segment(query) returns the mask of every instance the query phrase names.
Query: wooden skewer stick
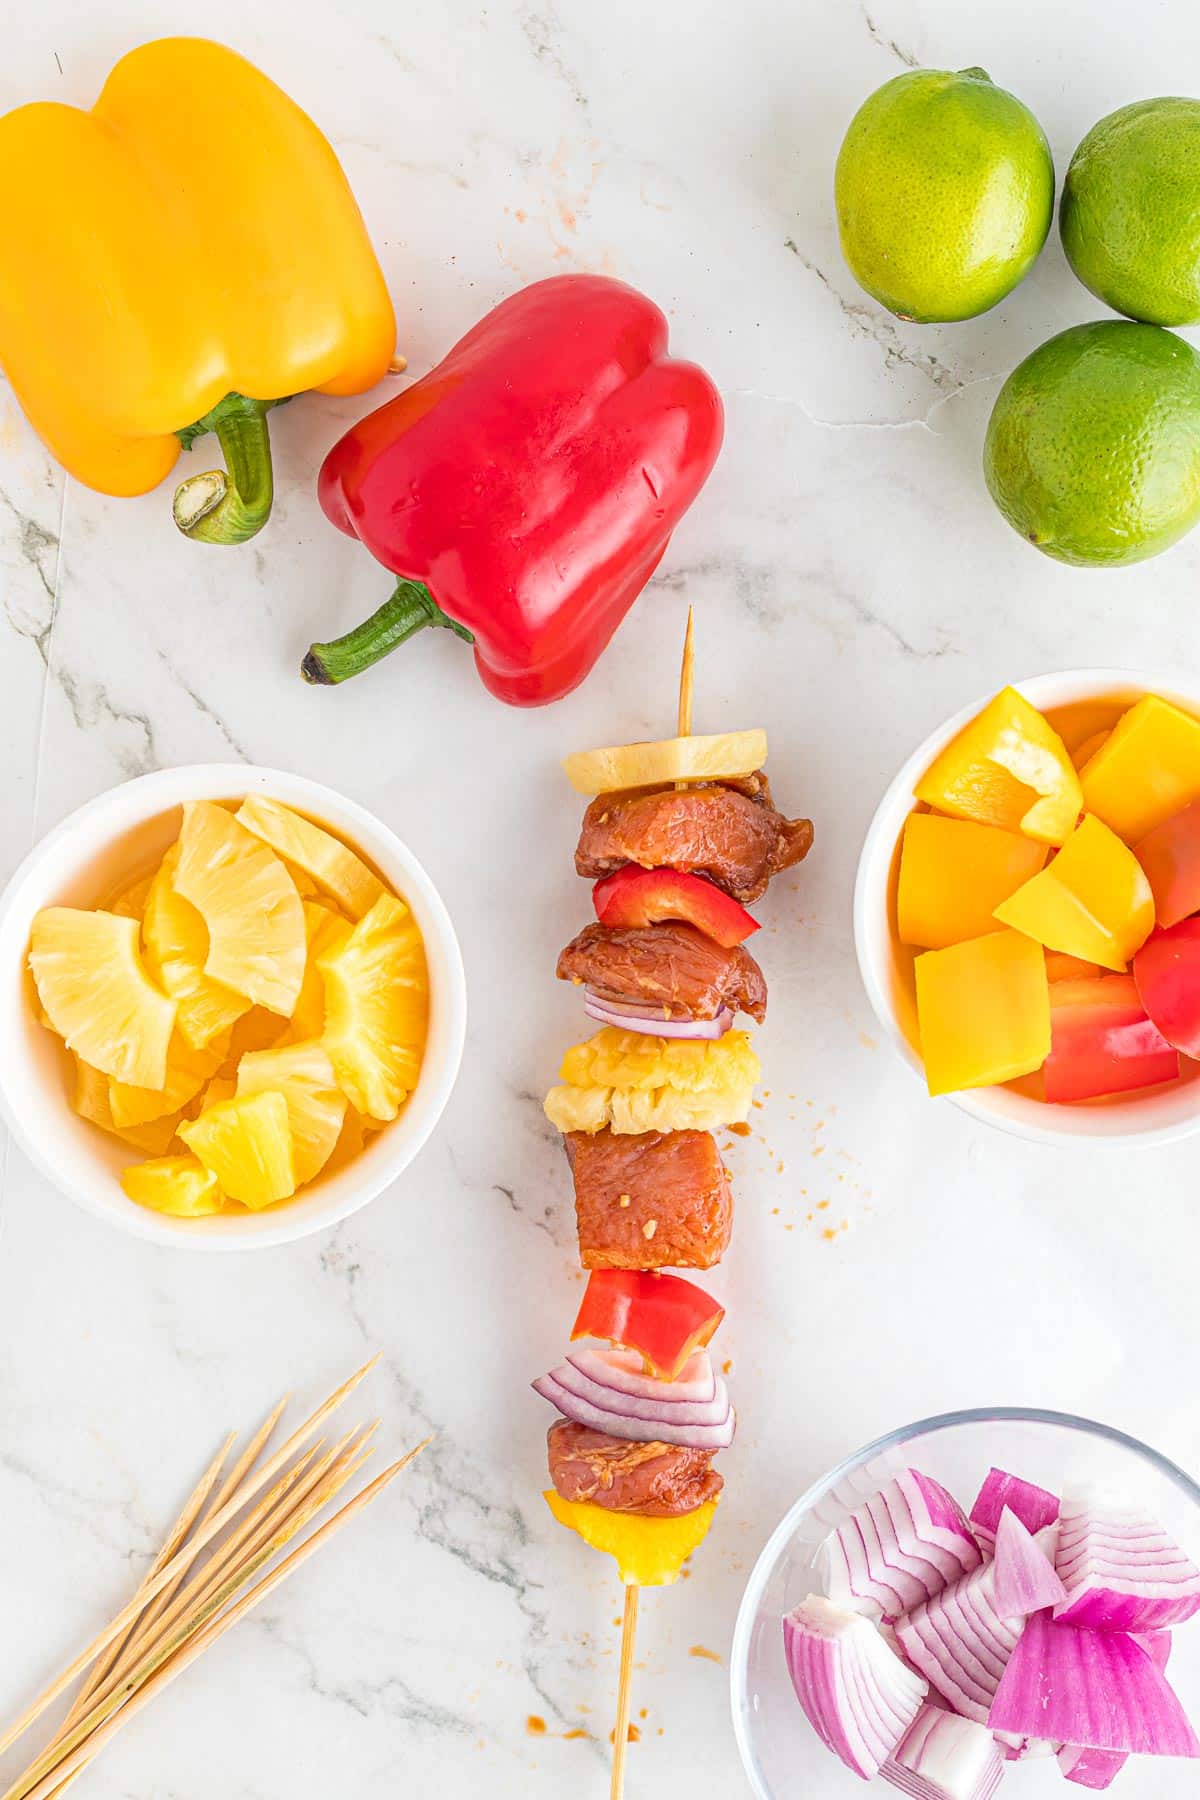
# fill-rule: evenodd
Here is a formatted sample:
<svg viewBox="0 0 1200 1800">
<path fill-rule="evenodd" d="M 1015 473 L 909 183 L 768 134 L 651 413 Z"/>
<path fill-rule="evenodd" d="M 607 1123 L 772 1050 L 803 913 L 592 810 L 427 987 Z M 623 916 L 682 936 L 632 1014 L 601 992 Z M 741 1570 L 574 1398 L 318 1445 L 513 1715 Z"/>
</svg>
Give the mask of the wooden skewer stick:
<svg viewBox="0 0 1200 1800">
<path fill-rule="evenodd" d="M 428 1438 L 382 1472 L 230 1608 L 209 1623 L 141 1685 L 128 1701 L 84 1742 L 79 1744 L 54 1768 L 25 1793 L 24 1800 L 46 1800 L 51 1791 L 97 1754 L 111 1737 L 220 1636 L 260 1602 L 378 1494 L 428 1445 Z"/>
<path fill-rule="evenodd" d="M 694 608 L 689 605 L 680 676 L 677 721 L 677 736 L 684 737 L 691 735 L 694 680 Z"/>
<path fill-rule="evenodd" d="M 354 1432 L 345 1441 L 349 1449 L 330 1452 L 302 1484 L 294 1488 L 271 1522 L 271 1537 L 263 1543 L 263 1530 L 258 1530 L 232 1573 L 228 1572 L 214 1584 L 206 1578 L 203 1591 L 187 1607 L 182 1619 L 173 1616 L 177 1608 L 169 1609 L 138 1661 L 102 1688 L 82 1720 L 69 1729 L 65 1727 L 5 1793 L 4 1800 L 21 1800 L 36 1787 L 40 1794 L 44 1780 L 56 1779 L 77 1748 L 89 1751 L 96 1733 L 118 1712 L 211 1621 L 216 1622 L 229 1601 L 346 1486 L 371 1453 Z M 56 1795 L 72 1783 L 81 1763 L 53 1790 Z"/>
<path fill-rule="evenodd" d="M 616 1723 L 614 1733 L 610 1800 L 623 1800 L 632 1694 L 632 1672 L 639 1604 L 639 1589 L 635 1583 L 625 1586 Z M 677 714 L 677 736 L 684 737 L 691 735 L 694 691 L 694 608 L 689 605 L 680 671 Z M 685 781 L 676 781 L 676 790 L 685 790 L 689 784 Z"/>
<path fill-rule="evenodd" d="M 261 1468 L 251 1473 L 241 1488 L 217 1512 L 213 1512 L 155 1576 L 147 1578 L 140 1597 L 135 1597 L 66 1668 L 62 1670 L 0 1737 L 0 1754 L 4 1753 L 63 1691 L 133 1624 L 146 1605 L 192 1564 L 202 1548 L 282 1469 L 291 1457 L 313 1436 L 330 1413 L 336 1409 L 379 1360 L 378 1354 L 341 1385 Z"/>
<path fill-rule="evenodd" d="M 625 1588 L 617 1710 L 614 1737 L 612 1774 L 610 1800 L 623 1800 L 631 1705 L 632 1670 L 639 1601 L 639 1587 L 635 1584 L 628 1584 Z"/>
<path fill-rule="evenodd" d="M 185 1541 L 214 1486 L 237 1434 L 231 1430 L 167 1535 L 151 1568 L 135 1594 L 134 1599 L 144 1598 L 152 1580 L 174 1556 Z M 71 1707 L 64 1724 L 69 1726 L 82 1710 L 89 1696 L 119 1662 L 129 1641 L 128 1635 L 123 1642 L 117 1641 L 98 1659 Z"/>
</svg>

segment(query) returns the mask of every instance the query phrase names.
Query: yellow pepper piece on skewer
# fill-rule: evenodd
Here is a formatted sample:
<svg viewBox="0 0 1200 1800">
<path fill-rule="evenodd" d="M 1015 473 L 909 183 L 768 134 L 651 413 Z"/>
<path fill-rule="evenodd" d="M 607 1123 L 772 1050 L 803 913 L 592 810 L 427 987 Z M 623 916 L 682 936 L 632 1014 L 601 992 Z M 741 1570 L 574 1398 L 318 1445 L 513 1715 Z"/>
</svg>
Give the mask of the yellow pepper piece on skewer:
<svg viewBox="0 0 1200 1800">
<path fill-rule="evenodd" d="M 1151 885 L 1132 851 L 1099 819 L 1088 814 L 1049 865 L 996 907 L 994 917 L 1047 947 L 1121 973 L 1153 929 L 1155 912 Z"/>
<path fill-rule="evenodd" d="M 650 1586 L 667 1585 L 676 1582 L 685 1563 L 703 1541 L 710 1528 L 718 1502 L 712 1499 L 690 1513 L 666 1518 L 614 1512 L 588 1501 L 567 1501 L 552 1489 L 544 1491 L 545 1501 L 558 1522 L 579 1535 L 589 1546 L 616 1558 L 620 1579 L 624 1585 Z"/>
<path fill-rule="evenodd" d="M 116 495 L 142 494 L 162 480 L 197 434 L 215 430 L 228 467 L 185 481 L 176 498 L 176 520 L 185 533 L 212 542 L 240 542 L 261 528 L 270 510 L 272 487 L 266 412 L 305 389 L 341 394 L 362 392 L 384 376 L 395 346 L 394 312 L 358 208 L 336 157 L 317 127 L 276 85 L 236 53 L 201 38 L 176 37 L 141 45 L 116 64 L 91 112 L 51 102 L 26 105 L 0 119 L 0 360 L 32 425 L 66 469 L 88 486 Z"/>
<path fill-rule="evenodd" d="M 1041 714 L 1014 688 L 1003 689 L 943 750 L 915 788 L 916 797 L 949 816 L 1020 832 L 1046 844 L 1061 844 L 1073 828 L 1082 807 L 1080 781 L 1063 742 Z"/>
</svg>

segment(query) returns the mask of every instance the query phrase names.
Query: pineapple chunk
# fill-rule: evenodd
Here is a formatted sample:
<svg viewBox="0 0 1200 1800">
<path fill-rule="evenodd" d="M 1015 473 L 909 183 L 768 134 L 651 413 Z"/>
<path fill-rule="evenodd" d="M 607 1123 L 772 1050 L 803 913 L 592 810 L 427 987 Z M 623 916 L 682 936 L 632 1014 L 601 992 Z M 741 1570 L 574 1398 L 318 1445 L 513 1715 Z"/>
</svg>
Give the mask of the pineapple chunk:
<svg viewBox="0 0 1200 1800">
<path fill-rule="evenodd" d="M 357 1111 L 384 1122 L 393 1118 L 418 1079 L 426 1033 L 429 989 L 425 955 L 420 933 L 406 904 L 385 892 L 340 946 L 325 950 L 317 959 L 325 984 L 326 1023 L 324 1041 L 340 1087 Z"/>
<path fill-rule="evenodd" d="M 246 1054 L 274 1047 L 289 1035 L 289 1024 L 277 1014 L 256 1006 L 240 1018 L 233 1027 L 224 1061 L 219 1071 L 220 1075 L 235 1078 L 241 1058 Z"/>
<path fill-rule="evenodd" d="M 224 1101 L 233 1099 L 237 1092 L 237 1077 L 218 1074 L 209 1081 L 194 1112 L 193 1117 L 197 1117 L 206 1110 Z"/>
<path fill-rule="evenodd" d="M 140 921 L 143 916 L 148 895 L 153 882 L 153 875 L 148 875 L 126 887 L 118 894 L 108 909 L 119 916 L 136 918 Z"/>
<path fill-rule="evenodd" d="M 297 1043 L 322 1036 L 325 1025 L 325 986 L 318 960 L 325 954 L 341 949 L 353 930 L 351 924 L 327 904 L 319 901 L 304 901 L 304 908 L 307 943 L 307 957 L 303 982 L 285 1039 Z"/>
<path fill-rule="evenodd" d="M 33 921 L 29 961 L 42 1006 L 55 1031 L 94 1068 L 119 1080 L 152 1087 L 165 1083 L 168 1050 L 177 1007 L 149 978 L 138 950 L 138 920 L 107 913 L 56 907 L 42 910 Z"/>
<path fill-rule="evenodd" d="M 121 1175 L 121 1185 L 128 1197 L 144 1207 L 173 1216 L 196 1217 L 220 1212 L 224 1199 L 215 1176 L 192 1155 L 166 1156 L 127 1168 Z"/>
<path fill-rule="evenodd" d="M 250 1000 L 204 973 L 210 939 L 202 915 L 171 885 L 179 857 L 177 844 L 168 851 L 150 887 L 141 926 L 148 965 L 166 991 L 177 1002 L 177 1028 L 192 1047 L 200 1050 L 215 1038 L 229 1032 L 238 1018 L 249 1010 Z"/>
<path fill-rule="evenodd" d="M 682 737 L 579 752 L 566 757 L 563 766 L 574 790 L 587 795 L 663 785 L 677 781 L 718 781 L 745 777 L 759 770 L 767 758 L 767 736 L 760 728 L 740 732 Z"/>
<path fill-rule="evenodd" d="M 165 1153 L 174 1137 L 180 1114 L 173 1114 L 131 1127 L 118 1127 L 113 1120 L 109 1094 L 110 1085 L 109 1078 L 72 1053 L 76 1073 L 74 1108 L 79 1115 L 102 1129 L 139 1149 L 149 1156 L 159 1156 Z"/>
<path fill-rule="evenodd" d="M 361 1153 L 367 1140 L 362 1116 L 348 1105 L 339 1136 L 325 1167 L 326 1174 L 331 1174 L 346 1166 Z"/>
<path fill-rule="evenodd" d="M 186 803 L 173 886 L 201 914 L 210 938 L 204 973 L 274 1013 L 290 1016 L 298 997 L 304 971 L 306 945 L 302 905 L 295 886 L 282 861 L 220 805 L 203 801 Z"/>
<path fill-rule="evenodd" d="M 292 1138 L 296 1182 L 299 1186 L 313 1178 L 327 1163 L 339 1139 L 347 1109 L 347 1101 L 337 1085 L 329 1055 L 318 1041 L 249 1054 L 242 1058 L 237 1075 L 237 1094 L 242 1097 L 271 1089 L 285 1097 Z"/>
<path fill-rule="evenodd" d="M 382 883 L 360 858 L 337 838 L 277 801 L 252 794 L 243 803 L 236 816 L 238 821 L 262 840 L 289 864 L 303 871 L 356 922 L 366 914 L 384 891 Z"/>
<path fill-rule="evenodd" d="M 114 1123 L 120 1128 L 141 1125 L 169 1114 L 178 1114 L 201 1090 L 218 1069 L 226 1054 L 227 1041 L 223 1040 L 199 1050 L 193 1049 L 177 1031 L 169 1046 L 165 1081 L 157 1087 L 110 1081 L 109 1098 Z"/>
<path fill-rule="evenodd" d="M 180 1124 L 178 1135 L 213 1175 L 224 1193 L 256 1211 L 289 1197 L 295 1192 L 296 1182 L 291 1132 L 286 1099 L 280 1092 L 266 1091 L 224 1101 L 205 1111 L 194 1121 Z"/>
</svg>

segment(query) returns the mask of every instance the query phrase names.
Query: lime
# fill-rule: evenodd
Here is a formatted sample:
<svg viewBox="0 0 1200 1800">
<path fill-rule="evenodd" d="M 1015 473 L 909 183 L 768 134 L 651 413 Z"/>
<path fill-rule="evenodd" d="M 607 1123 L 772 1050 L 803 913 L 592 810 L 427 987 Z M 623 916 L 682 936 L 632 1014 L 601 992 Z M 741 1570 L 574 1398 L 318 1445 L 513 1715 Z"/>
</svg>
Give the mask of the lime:
<svg viewBox="0 0 1200 1800">
<path fill-rule="evenodd" d="M 1200 100 L 1164 97 L 1129 105 L 1103 118 L 1087 133 L 1071 160 L 1062 195 L 1060 225 L 1063 244 L 1073 270 L 1085 286 L 1114 309 L 1134 319 L 1167 326 L 1200 323 Z"/>
<path fill-rule="evenodd" d="M 922 322 L 962 320 L 987 311 L 1012 290 L 1032 267 L 1046 238 L 1053 215 L 1054 171 L 1049 145 L 1036 119 L 1017 98 L 994 84 L 981 68 L 956 72 L 919 69 L 894 78 L 869 97 L 852 120 L 837 159 L 835 196 L 842 250 L 860 286 L 899 317 Z"/>
<path fill-rule="evenodd" d="M 984 469 L 989 491 L 1009 523 L 1038 548 L 1061 561 L 1086 566 L 1115 566 L 1142 560 L 1168 548 L 1200 519 L 1200 355 L 1180 338 L 1156 325 L 1111 320 L 1071 327 L 1036 349 L 1008 378 L 996 400 L 985 440 Z"/>
</svg>

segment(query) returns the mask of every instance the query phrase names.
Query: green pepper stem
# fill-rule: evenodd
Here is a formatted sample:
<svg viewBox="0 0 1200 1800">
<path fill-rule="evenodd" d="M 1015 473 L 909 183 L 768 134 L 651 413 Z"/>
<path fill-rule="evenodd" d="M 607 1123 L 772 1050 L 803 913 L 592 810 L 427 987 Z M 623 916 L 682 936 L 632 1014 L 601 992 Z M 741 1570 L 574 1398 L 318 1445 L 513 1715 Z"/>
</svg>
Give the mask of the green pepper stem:
<svg viewBox="0 0 1200 1800">
<path fill-rule="evenodd" d="M 358 626 L 333 642 L 312 644 L 302 663 L 301 672 L 307 682 L 326 686 L 339 683 L 366 670 L 419 631 L 430 626 L 445 627 L 470 644 L 475 642 L 473 634 L 443 611 L 423 584 L 401 579 L 387 601 Z"/>
<path fill-rule="evenodd" d="M 226 470 L 212 470 L 189 477 L 176 488 L 172 513 L 179 530 L 195 541 L 228 545 L 246 542 L 264 526 L 272 508 L 273 486 L 270 443 L 265 414 L 282 400 L 256 400 L 231 391 L 205 417 L 176 434 L 189 450 L 196 437 L 214 431 L 225 460 Z"/>
</svg>

